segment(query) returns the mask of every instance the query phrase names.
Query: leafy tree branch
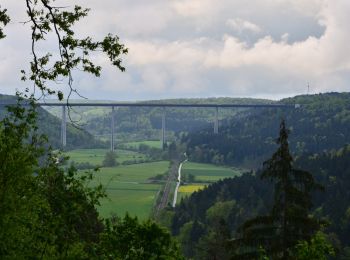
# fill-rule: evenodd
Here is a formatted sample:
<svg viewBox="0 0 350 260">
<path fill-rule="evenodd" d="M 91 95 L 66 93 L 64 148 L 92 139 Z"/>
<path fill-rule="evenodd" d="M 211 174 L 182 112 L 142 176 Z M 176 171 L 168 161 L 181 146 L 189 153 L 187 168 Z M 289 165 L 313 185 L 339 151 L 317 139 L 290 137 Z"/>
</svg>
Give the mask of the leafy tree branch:
<svg viewBox="0 0 350 260">
<path fill-rule="evenodd" d="M 5 27 L 10 21 L 10 17 L 6 14 L 7 10 L 8 9 L 2 9 L 1 4 L 0 6 L 0 39 L 5 38 L 6 36 L 3 31 L 3 27 Z"/>
<path fill-rule="evenodd" d="M 95 52 L 102 52 L 106 54 L 113 66 L 123 72 L 125 68 L 122 64 L 121 56 L 127 54 L 128 50 L 124 45 L 120 43 L 118 36 L 109 34 L 99 41 L 93 39 L 89 36 L 82 38 L 77 37 L 73 27 L 82 19 L 88 15 L 89 9 L 76 5 L 73 7 L 60 7 L 55 5 L 56 0 L 26 0 L 26 12 L 28 19 L 24 24 L 30 24 L 31 34 L 31 51 L 33 58 L 30 64 L 30 71 L 21 70 L 23 81 L 29 80 L 34 83 L 34 89 L 39 89 L 43 96 L 48 95 L 56 95 L 60 101 L 64 98 L 63 91 L 54 89 L 50 83 L 59 83 L 66 79 L 70 90 L 68 99 L 73 92 L 79 94 L 77 90 L 73 86 L 73 79 L 72 74 L 74 70 L 80 70 L 91 74 L 97 77 L 101 75 L 101 67 L 92 61 L 91 54 Z M 6 37 L 2 28 L 9 23 L 10 18 L 7 14 L 7 10 L 0 7 L 0 39 Z M 53 35 L 57 41 L 57 47 L 47 52 L 42 53 L 42 44 Z"/>
</svg>

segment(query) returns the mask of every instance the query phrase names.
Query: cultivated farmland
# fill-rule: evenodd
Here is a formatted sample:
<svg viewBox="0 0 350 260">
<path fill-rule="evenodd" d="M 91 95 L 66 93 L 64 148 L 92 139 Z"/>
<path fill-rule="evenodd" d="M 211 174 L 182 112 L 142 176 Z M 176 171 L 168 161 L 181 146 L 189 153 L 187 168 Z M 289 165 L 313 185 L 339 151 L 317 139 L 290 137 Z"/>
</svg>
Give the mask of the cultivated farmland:
<svg viewBox="0 0 350 260">
<path fill-rule="evenodd" d="M 167 172 L 169 165 L 167 161 L 158 162 L 136 164 L 111 168 L 101 168 L 97 174 L 93 184 L 101 183 L 105 187 L 108 198 L 102 200 L 99 209 L 100 212 L 103 217 L 107 217 L 113 214 L 122 216 L 127 212 L 133 216 L 137 216 L 141 219 L 145 219 L 150 216 L 157 194 L 161 188 L 161 184 L 150 183 L 149 178 L 159 174 L 163 174 Z"/>
<path fill-rule="evenodd" d="M 154 183 L 148 179 L 160 174 L 166 174 L 169 167 L 169 162 L 165 161 L 158 162 L 142 163 L 127 165 L 121 165 L 114 167 L 103 167 L 95 174 L 95 178 L 90 185 L 96 185 L 101 183 L 105 189 L 108 197 L 100 201 L 101 205 L 98 209 L 100 213 L 103 217 L 108 217 L 114 214 L 122 217 L 127 211 L 130 215 L 139 217 L 141 219 L 145 219 L 149 217 L 151 213 L 158 193 L 162 185 L 161 183 Z M 83 149 L 79 150 L 75 150 L 65 153 L 70 156 L 70 160 L 79 163 L 89 163 L 95 165 L 102 165 L 105 154 L 108 150 L 100 149 Z M 139 161 L 146 158 L 144 154 L 126 150 L 116 150 L 117 160 L 120 163 L 134 160 Z"/>
</svg>

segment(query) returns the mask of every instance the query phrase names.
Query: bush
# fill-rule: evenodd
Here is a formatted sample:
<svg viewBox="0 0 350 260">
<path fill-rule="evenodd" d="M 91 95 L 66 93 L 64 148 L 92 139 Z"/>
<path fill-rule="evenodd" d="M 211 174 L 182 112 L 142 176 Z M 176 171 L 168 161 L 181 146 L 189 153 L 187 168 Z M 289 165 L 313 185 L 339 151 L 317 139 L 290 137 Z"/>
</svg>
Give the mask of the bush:
<svg viewBox="0 0 350 260">
<path fill-rule="evenodd" d="M 105 155 L 104 161 L 103 162 L 103 166 L 106 167 L 112 167 L 117 166 L 116 155 L 116 153 L 112 151 L 108 151 Z"/>
</svg>

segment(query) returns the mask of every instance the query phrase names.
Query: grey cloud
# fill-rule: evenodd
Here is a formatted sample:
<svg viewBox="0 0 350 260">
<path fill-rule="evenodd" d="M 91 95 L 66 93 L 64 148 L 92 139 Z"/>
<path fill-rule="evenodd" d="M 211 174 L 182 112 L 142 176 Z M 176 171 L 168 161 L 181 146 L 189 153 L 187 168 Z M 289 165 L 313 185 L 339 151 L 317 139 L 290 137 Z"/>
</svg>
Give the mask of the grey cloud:
<svg viewBox="0 0 350 260">
<path fill-rule="evenodd" d="M 311 84 L 313 92 L 326 91 L 348 91 L 350 60 L 347 50 L 350 39 L 348 30 L 350 5 L 348 0 L 255 0 L 251 1 L 235 0 L 175 0 L 171 1 L 157 0 L 108 0 L 102 1 L 80 0 L 74 2 L 92 8 L 90 16 L 76 28 L 79 34 L 100 37 L 108 32 L 117 33 L 130 49 L 130 54 L 124 59 L 128 72 L 121 74 L 111 67 L 105 59 L 97 55 L 96 61 L 105 68 L 101 78 L 95 79 L 79 72 L 75 73 L 75 87 L 81 89 L 82 94 L 90 98 L 119 99 L 127 100 L 157 98 L 221 96 L 248 96 L 278 98 L 285 96 L 305 93 L 307 82 Z M 13 93 L 13 86 L 23 84 L 19 82 L 18 68 L 28 61 L 28 46 L 25 40 L 29 35 L 21 37 L 21 33 L 25 28 L 17 26 L 15 36 L 8 36 L 13 40 L 0 42 L 2 49 L 0 71 L 1 75 L 0 82 L 2 92 Z M 4 7 L 7 3 L 15 16 L 21 17 L 20 12 L 15 9 L 19 2 L 5 0 Z M 229 20 L 235 22 L 233 28 L 227 25 Z M 56 0 L 64 5 L 73 2 Z M 12 87 L 4 89 L 5 85 Z"/>
</svg>

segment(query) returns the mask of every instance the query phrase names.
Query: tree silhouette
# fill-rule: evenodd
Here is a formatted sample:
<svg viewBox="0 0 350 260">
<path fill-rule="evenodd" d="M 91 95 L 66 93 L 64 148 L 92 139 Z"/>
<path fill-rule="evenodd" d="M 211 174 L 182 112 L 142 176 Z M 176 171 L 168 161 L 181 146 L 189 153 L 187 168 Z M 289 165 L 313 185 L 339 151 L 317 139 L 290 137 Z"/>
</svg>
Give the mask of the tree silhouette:
<svg viewBox="0 0 350 260">
<path fill-rule="evenodd" d="M 289 132 L 286 128 L 285 121 L 281 120 L 279 137 L 277 140 L 278 148 L 271 158 L 264 162 L 261 175 L 261 179 L 268 179 L 274 183 L 274 203 L 269 215 L 263 216 L 258 216 L 245 222 L 238 230 L 238 238 L 231 242 L 235 257 L 242 258 L 257 257 L 259 252 L 259 248 L 264 248 L 269 255 L 275 259 L 288 259 L 291 255 L 291 251 L 300 240 L 308 240 L 319 228 L 320 223 L 314 218 L 309 216 L 309 211 L 312 207 L 311 196 L 311 192 L 316 189 L 323 189 L 320 185 L 316 183 L 311 173 L 293 167 L 293 158 L 289 151 L 288 138 Z"/>
</svg>

